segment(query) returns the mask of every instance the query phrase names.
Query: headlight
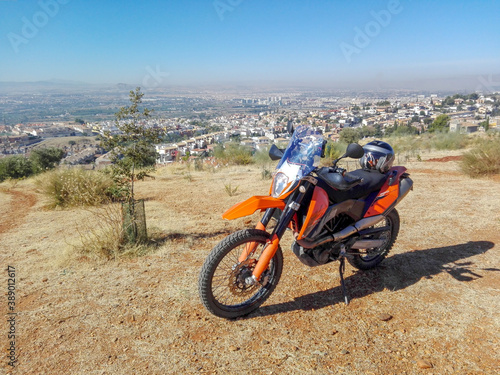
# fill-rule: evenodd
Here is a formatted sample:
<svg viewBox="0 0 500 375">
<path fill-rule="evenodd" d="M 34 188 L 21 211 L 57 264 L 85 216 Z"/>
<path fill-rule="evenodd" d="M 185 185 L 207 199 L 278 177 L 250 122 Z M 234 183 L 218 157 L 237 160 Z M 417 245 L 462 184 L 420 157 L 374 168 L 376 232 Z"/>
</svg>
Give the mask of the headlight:
<svg viewBox="0 0 500 375">
<path fill-rule="evenodd" d="M 273 185 L 272 192 L 271 196 L 276 198 L 280 196 L 283 192 L 283 190 L 287 187 L 289 180 L 287 176 L 283 173 L 280 172 L 275 175 L 273 182 Z"/>
</svg>

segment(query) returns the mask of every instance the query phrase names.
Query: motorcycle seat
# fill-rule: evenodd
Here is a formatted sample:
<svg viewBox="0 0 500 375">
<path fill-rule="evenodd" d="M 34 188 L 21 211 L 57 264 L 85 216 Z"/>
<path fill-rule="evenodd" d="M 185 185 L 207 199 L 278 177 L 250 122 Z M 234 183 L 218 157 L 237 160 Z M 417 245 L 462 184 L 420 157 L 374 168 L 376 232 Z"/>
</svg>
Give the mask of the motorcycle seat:
<svg viewBox="0 0 500 375">
<path fill-rule="evenodd" d="M 323 168 L 318 172 L 318 176 L 319 176 L 332 187 L 337 190 L 345 191 L 350 189 L 362 182 L 362 177 L 352 176 L 347 173 L 343 175 L 328 168 Z"/>
<path fill-rule="evenodd" d="M 330 188 L 326 189 L 331 200 L 335 202 L 341 202 L 350 199 L 358 199 L 366 196 L 375 191 L 380 189 L 388 178 L 388 174 L 383 174 L 375 170 L 358 169 L 354 171 L 346 173 L 343 178 L 349 186 L 346 190 L 338 188 L 344 186 L 341 184 L 332 184 L 331 181 L 337 181 L 339 177 L 332 176 L 328 176 L 333 173 L 324 174 L 320 174 L 321 179 L 326 182 L 329 187 Z M 341 177 L 337 172 L 335 174 Z"/>
</svg>

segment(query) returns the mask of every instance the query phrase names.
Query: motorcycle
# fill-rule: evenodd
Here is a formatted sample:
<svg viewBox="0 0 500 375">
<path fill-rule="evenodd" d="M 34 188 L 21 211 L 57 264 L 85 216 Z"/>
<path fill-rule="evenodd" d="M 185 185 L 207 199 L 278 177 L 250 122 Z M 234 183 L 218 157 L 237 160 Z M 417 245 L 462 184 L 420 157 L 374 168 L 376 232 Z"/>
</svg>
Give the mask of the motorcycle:
<svg viewBox="0 0 500 375">
<path fill-rule="evenodd" d="M 394 152 L 388 143 L 374 140 L 363 147 L 355 143 L 349 144 L 344 155 L 334 161 L 332 167 L 319 167 L 320 159 L 324 157 L 326 142 L 320 133 L 309 127 L 301 125 L 294 132 L 289 123 L 288 128 L 292 136 L 286 149 L 280 149 L 274 145 L 270 148 L 269 155 L 272 160 L 280 160 L 274 172 L 269 196 L 254 196 L 233 206 L 221 216 L 229 220 L 251 215 L 258 210 L 265 212 L 254 229 L 243 229 L 229 235 L 216 245 L 205 260 L 199 276 L 199 292 L 202 303 L 214 315 L 229 319 L 246 315 L 258 308 L 269 297 L 276 287 L 282 274 L 283 258 L 280 241 L 286 230 L 291 229 L 294 238 L 291 249 L 301 262 L 310 267 L 326 264 L 338 260 L 341 285 L 345 303 L 349 303 L 344 281 L 345 259 L 355 268 L 365 270 L 375 267 L 386 257 L 396 240 L 400 225 L 399 215 L 395 207 L 414 186 L 404 166 L 393 166 Z M 360 159 L 362 168 L 349 172 L 337 165 L 340 160 L 347 157 Z M 276 222 L 274 227 L 266 231 L 272 219 Z"/>
</svg>

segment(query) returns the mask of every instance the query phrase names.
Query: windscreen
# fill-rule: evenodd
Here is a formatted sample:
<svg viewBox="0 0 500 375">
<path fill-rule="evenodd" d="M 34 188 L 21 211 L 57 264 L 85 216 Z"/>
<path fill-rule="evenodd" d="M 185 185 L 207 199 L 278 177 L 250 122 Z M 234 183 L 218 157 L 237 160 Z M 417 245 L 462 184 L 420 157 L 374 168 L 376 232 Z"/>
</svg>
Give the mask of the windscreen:
<svg viewBox="0 0 500 375">
<path fill-rule="evenodd" d="M 290 179 L 299 179 L 308 174 L 318 166 L 320 161 L 322 151 L 323 139 L 322 135 L 313 129 L 309 127 L 301 125 L 295 131 L 277 167 L 277 170 L 288 170 L 292 169 L 296 172 L 296 176 L 292 176 L 287 173 Z"/>
</svg>

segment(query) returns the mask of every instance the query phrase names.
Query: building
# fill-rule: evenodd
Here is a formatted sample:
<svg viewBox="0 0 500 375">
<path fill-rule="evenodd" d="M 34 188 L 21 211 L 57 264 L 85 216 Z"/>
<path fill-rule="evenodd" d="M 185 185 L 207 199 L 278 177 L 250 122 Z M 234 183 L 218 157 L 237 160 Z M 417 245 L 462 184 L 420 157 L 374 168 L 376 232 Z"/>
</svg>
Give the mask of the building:
<svg viewBox="0 0 500 375">
<path fill-rule="evenodd" d="M 464 122 L 458 122 L 452 121 L 450 124 L 450 132 L 459 132 L 463 134 L 468 134 L 473 133 L 478 131 L 479 127 L 479 125 L 474 123 L 468 122 L 462 121 Z"/>
</svg>

